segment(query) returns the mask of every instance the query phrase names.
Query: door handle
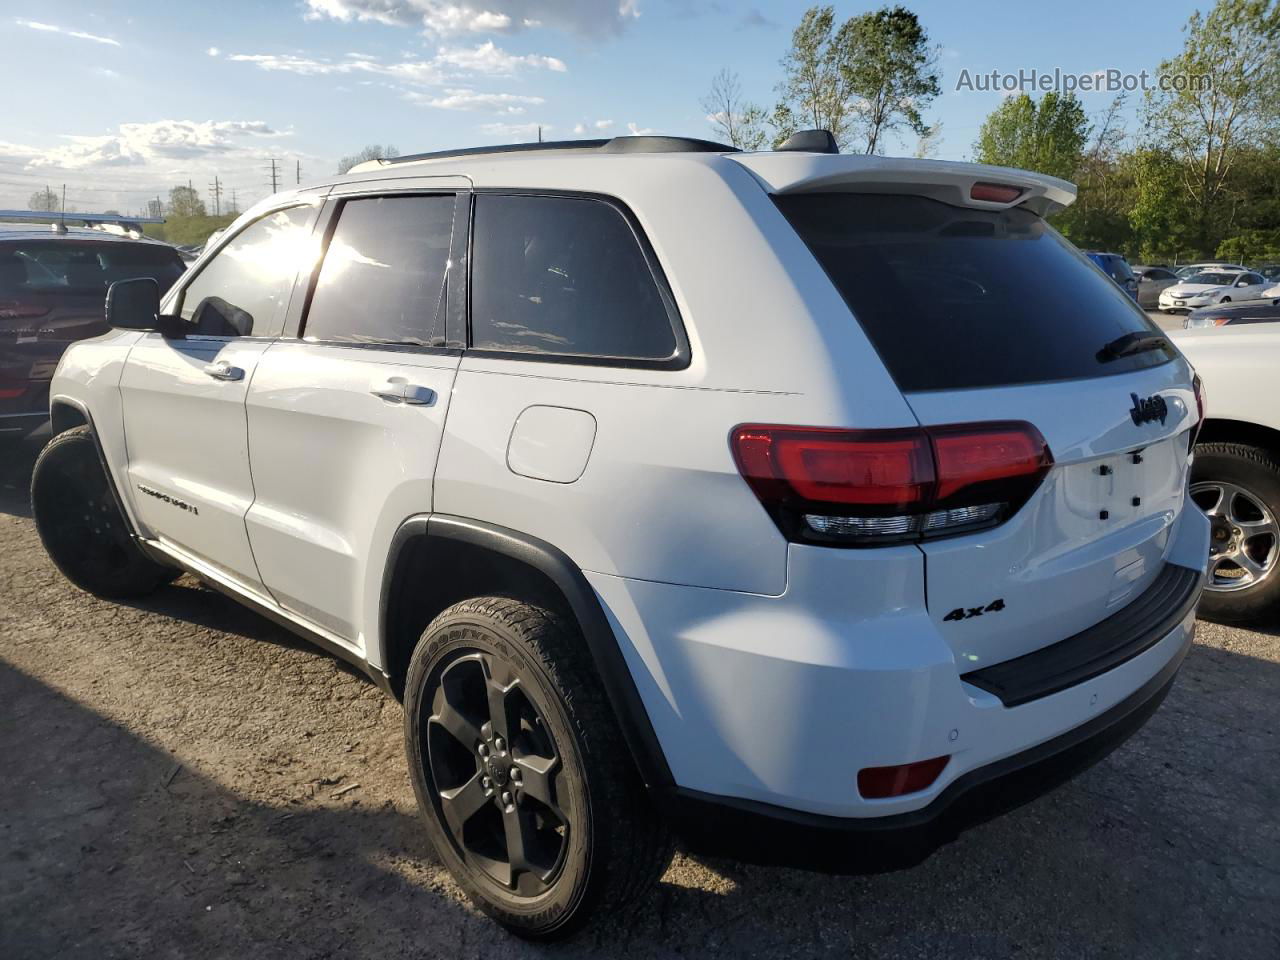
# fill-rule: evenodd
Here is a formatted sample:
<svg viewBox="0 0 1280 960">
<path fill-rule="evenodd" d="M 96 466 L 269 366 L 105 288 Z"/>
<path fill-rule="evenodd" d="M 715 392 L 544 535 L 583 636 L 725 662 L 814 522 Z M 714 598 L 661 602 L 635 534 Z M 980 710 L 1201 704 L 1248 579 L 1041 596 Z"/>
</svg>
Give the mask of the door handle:
<svg viewBox="0 0 1280 960">
<path fill-rule="evenodd" d="M 244 369 L 233 365 L 224 360 L 206 364 L 203 368 L 203 372 L 215 379 L 225 381 L 241 381 L 245 375 Z"/>
<path fill-rule="evenodd" d="M 392 377 L 383 383 L 377 384 L 370 389 L 371 394 L 386 400 L 409 405 L 431 405 L 436 399 L 436 392 L 429 387 L 408 383 L 404 377 Z"/>
</svg>

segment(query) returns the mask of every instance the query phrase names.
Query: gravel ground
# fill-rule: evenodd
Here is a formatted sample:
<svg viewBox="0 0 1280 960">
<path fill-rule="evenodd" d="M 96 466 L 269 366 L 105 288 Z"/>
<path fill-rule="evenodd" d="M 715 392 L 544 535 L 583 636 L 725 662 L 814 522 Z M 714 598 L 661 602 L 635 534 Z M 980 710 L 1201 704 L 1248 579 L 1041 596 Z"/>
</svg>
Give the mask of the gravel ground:
<svg viewBox="0 0 1280 960">
<path fill-rule="evenodd" d="M 437 862 L 418 824 L 403 759 L 399 706 L 341 664 L 186 577 L 137 606 L 100 602 L 67 585 L 45 558 L 27 516 L 21 464 L 3 450 L 10 483 L 0 487 L 0 958 L 427 957 L 539 956 L 676 957 L 721 953 L 735 957 L 1184 957 L 1280 957 L 1280 638 L 1204 624 L 1174 691 L 1148 726 L 1109 759 L 1052 795 L 968 834 L 913 871 L 868 878 L 838 878 L 678 856 L 655 893 L 631 914 L 608 918 L 567 944 L 541 949 L 510 939 L 471 908 Z"/>
</svg>

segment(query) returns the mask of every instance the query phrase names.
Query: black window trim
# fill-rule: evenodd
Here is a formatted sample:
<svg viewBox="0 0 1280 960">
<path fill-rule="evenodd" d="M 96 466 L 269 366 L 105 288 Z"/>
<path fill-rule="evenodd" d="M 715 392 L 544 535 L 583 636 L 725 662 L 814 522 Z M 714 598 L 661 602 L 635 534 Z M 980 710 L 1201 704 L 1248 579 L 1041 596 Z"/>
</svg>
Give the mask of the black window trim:
<svg viewBox="0 0 1280 960">
<path fill-rule="evenodd" d="M 322 230 L 320 252 L 309 276 L 299 276 L 297 283 L 303 287 L 300 310 L 289 317 L 280 339 L 305 344 L 350 349 L 441 356 L 459 356 L 462 352 L 457 316 L 461 311 L 459 304 L 464 283 L 460 278 L 464 272 L 457 255 L 460 245 L 460 220 L 469 210 L 469 190 L 459 187 L 404 188 L 375 182 L 366 190 L 327 196 L 316 225 Z M 306 324 L 322 267 L 344 206 L 349 201 L 426 195 L 453 196 L 455 201 L 450 244 L 450 262 L 445 275 L 446 293 L 444 342 L 438 345 L 424 345 L 392 342 L 333 340 L 306 337 Z M 300 292 L 295 286 L 295 296 Z"/>
<path fill-rule="evenodd" d="M 213 260 L 232 242 L 250 228 L 268 217 L 284 211 L 300 207 L 316 207 L 316 219 L 312 226 L 312 233 L 320 224 L 324 210 L 323 197 L 317 202 L 292 196 L 289 201 L 273 207 L 245 224 L 233 233 L 224 232 L 218 239 L 215 251 L 194 271 L 190 271 L 174 284 L 171 294 L 171 300 L 173 315 L 180 315 L 188 287 L 195 282 Z M 285 306 L 285 314 L 280 332 L 269 336 L 250 335 L 246 336 L 195 334 L 186 334 L 186 340 L 224 342 L 250 340 L 273 341 L 284 337 L 289 325 L 291 300 L 296 289 L 297 272 L 289 286 L 289 301 Z"/>
<path fill-rule="evenodd" d="M 527 363 L 550 363 L 597 367 L 681 371 L 691 366 L 691 351 L 683 321 L 665 273 L 646 235 L 630 208 L 618 198 L 595 192 L 534 188 L 490 188 L 473 188 L 469 197 L 470 208 L 467 220 L 465 268 L 463 272 L 465 287 L 465 355 L 486 359 L 518 360 Z M 475 198 L 479 194 L 589 200 L 604 203 L 619 213 L 638 245 L 667 314 L 676 344 L 674 352 L 667 358 L 635 358 L 477 348 L 473 346 L 472 325 L 472 281 Z"/>
</svg>

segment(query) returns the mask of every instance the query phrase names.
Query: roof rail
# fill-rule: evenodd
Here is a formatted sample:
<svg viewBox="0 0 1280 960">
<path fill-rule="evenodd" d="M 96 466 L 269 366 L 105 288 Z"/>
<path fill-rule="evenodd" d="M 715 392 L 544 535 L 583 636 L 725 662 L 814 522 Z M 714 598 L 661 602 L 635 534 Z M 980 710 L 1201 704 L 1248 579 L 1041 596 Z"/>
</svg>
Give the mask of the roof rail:
<svg viewBox="0 0 1280 960">
<path fill-rule="evenodd" d="M 117 225 L 124 229 L 142 234 L 142 223 L 165 223 L 164 217 L 147 217 L 102 213 L 86 213 L 54 211 L 8 210 L 0 210 L 0 220 L 23 220 L 52 221 L 56 233 L 61 226 L 65 230 L 66 220 L 92 228 L 107 224 Z"/>
<path fill-rule="evenodd" d="M 637 135 L 611 138 L 520 143 L 421 153 L 378 160 L 380 164 L 391 165 L 418 161 L 509 153 L 547 151 L 589 151 L 605 153 L 715 153 L 740 152 L 730 145 L 695 138 L 651 135 Z"/>
</svg>

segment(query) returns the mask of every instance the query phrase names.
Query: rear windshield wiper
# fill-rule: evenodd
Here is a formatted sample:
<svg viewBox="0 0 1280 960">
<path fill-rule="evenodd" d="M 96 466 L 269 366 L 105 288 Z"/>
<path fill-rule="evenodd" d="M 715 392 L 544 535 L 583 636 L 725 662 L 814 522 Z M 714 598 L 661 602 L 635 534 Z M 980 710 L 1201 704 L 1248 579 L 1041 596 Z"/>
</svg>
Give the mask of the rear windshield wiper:
<svg viewBox="0 0 1280 960">
<path fill-rule="evenodd" d="M 1142 352 L 1161 349 L 1169 349 L 1171 345 L 1165 336 L 1154 334 L 1133 332 L 1121 336 L 1104 345 L 1096 354 L 1097 360 L 1103 363 Z"/>
</svg>

